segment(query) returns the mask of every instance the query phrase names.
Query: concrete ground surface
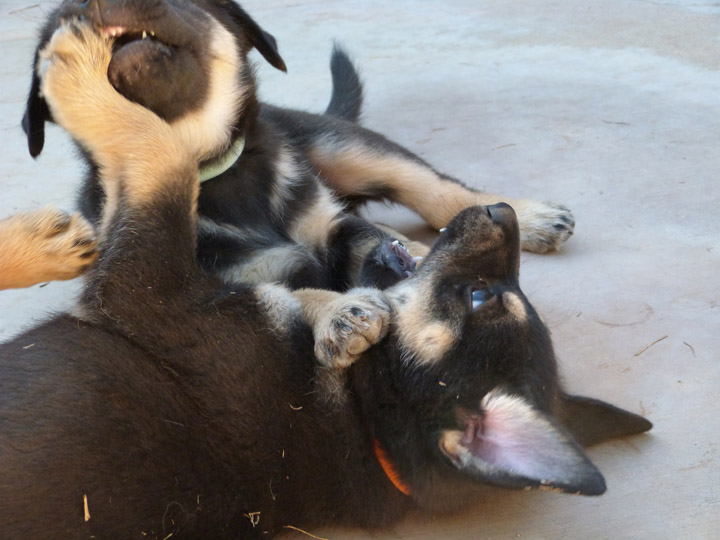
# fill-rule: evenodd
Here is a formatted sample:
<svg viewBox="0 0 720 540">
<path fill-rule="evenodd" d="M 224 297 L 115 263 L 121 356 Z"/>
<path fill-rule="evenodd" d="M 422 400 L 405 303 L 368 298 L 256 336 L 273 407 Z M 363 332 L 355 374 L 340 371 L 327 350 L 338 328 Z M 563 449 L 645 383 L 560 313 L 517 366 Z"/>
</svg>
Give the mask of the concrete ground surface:
<svg viewBox="0 0 720 540">
<path fill-rule="evenodd" d="M 271 102 L 320 112 L 329 97 L 328 59 L 333 38 L 343 41 L 361 67 L 366 84 L 365 125 L 398 140 L 442 170 L 486 190 L 561 202 L 574 209 L 577 232 L 559 253 L 543 256 L 524 253 L 521 269 L 522 287 L 550 325 L 564 378 L 571 392 L 595 396 L 644 414 L 656 425 L 651 434 L 605 444 L 588 451 L 606 477 L 609 492 L 598 498 L 489 489 L 484 500 L 457 515 L 430 517 L 413 514 L 392 530 L 372 531 L 326 529 L 309 532 L 328 539 L 701 539 L 720 538 L 720 424 L 716 408 L 720 385 L 720 242 L 718 220 L 720 201 L 720 3 L 712 0 L 603 0 L 446 0 L 440 3 L 417 0 L 250 0 L 243 4 L 262 26 L 276 36 L 290 71 L 286 76 L 260 64 L 261 96 Z M 33 162 L 19 124 L 29 86 L 34 38 L 51 1 L 1 0 L 0 5 L 0 216 L 51 204 L 70 209 L 81 172 L 69 140 L 58 128 L 49 129 L 44 153 Z M 6 339 L 49 312 L 69 306 L 79 283 L 70 282 L 0 293 L 0 340 Z M 412 235 L 430 240 L 435 236 L 409 211 L 377 205 L 368 211 L 373 218 L 393 224 Z"/>
</svg>

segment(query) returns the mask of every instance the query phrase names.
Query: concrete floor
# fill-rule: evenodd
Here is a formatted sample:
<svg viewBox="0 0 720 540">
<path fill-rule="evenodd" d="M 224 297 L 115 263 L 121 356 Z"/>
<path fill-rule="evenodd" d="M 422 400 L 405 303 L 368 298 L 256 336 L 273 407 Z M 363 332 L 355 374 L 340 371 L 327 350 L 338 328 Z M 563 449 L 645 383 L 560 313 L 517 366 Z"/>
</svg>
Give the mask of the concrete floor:
<svg viewBox="0 0 720 540">
<path fill-rule="evenodd" d="M 489 490 L 486 501 L 459 515 L 432 519 L 414 514 L 394 530 L 377 532 L 325 530 L 312 533 L 335 540 L 363 538 L 434 539 L 707 539 L 720 537 L 720 424 L 715 405 L 720 386 L 720 238 L 718 234 L 720 99 L 720 5 L 716 0 L 591 1 L 583 0 L 447 0 L 443 2 L 358 0 L 250 1 L 243 4 L 278 39 L 290 72 L 285 76 L 261 65 L 261 95 L 271 102 L 319 111 L 324 108 L 329 92 L 327 61 L 333 37 L 344 42 L 361 66 L 367 86 L 365 124 L 399 140 L 444 171 L 491 191 L 558 201 L 572 207 L 578 222 L 575 235 L 560 253 L 548 256 L 523 255 L 522 286 L 551 326 L 568 389 L 595 396 L 645 414 L 656 426 L 650 435 L 601 445 L 589 453 L 605 474 L 610 490 L 600 498 Z M 3 0 L 0 6 L 0 183 L 0 216 L 50 203 L 70 209 L 80 170 L 67 138 L 56 128 L 49 131 L 45 151 L 35 163 L 29 157 L 19 124 L 29 83 L 33 38 L 51 3 Z M 6 339 L 39 318 L 70 303 L 78 283 L 52 283 L 46 286 L 0 293 L 0 339 Z M 417 217 L 403 210 L 376 207 L 371 215 L 425 239 L 433 237 Z"/>
</svg>

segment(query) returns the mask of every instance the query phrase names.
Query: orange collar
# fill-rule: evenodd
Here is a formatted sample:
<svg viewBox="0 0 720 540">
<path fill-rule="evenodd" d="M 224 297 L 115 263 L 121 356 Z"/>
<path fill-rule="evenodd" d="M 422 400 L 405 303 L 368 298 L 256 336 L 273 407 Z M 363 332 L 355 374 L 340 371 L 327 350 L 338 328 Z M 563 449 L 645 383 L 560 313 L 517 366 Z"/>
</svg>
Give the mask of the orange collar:
<svg viewBox="0 0 720 540">
<path fill-rule="evenodd" d="M 396 488 L 406 496 L 410 496 L 411 492 L 409 488 L 402 480 L 399 473 L 377 439 L 378 438 L 373 439 L 374 452 L 383 470 L 388 478 Z"/>
</svg>

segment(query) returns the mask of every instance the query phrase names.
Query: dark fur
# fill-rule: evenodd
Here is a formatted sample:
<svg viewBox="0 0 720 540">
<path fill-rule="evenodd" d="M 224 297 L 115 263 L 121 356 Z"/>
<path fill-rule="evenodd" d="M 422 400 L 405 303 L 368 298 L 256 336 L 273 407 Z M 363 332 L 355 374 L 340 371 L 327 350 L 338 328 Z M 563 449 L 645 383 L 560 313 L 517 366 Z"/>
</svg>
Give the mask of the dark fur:
<svg viewBox="0 0 720 540">
<path fill-rule="evenodd" d="M 437 436 L 441 429 L 458 428 L 457 410 L 475 410 L 484 393 L 499 385 L 523 397 L 547 415 L 564 408 L 548 333 L 529 305 L 529 323 L 516 324 L 500 308 L 482 315 L 469 313 L 465 298 L 452 292 L 474 286 L 478 272 L 492 280 L 494 290 L 516 289 L 517 238 L 475 251 L 482 220 L 474 209 L 462 215 L 441 240 L 414 282 L 434 268 L 450 279 L 434 284 L 435 298 L 426 298 L 435 316 L 465 319 L 463 337 L 448 355 L 429 368 L 412 364 L 393 333 L 347 372 L 341 398 L 327 395 L 313 352 L 312 334 L 300 319 L 290 325 L 281 339 L 269 329 L 272 325 L 249 287 L 227 288 L 198 269 L 192 250 L 191 197 L 187 191 L 159 198 L 151 208 L 124 210 L 110 227 L 101 263 L 91 271 L 81 304 L 95 322 L 60 315 L 0 348 L 0 477 L 0 514 L 4 539 L 24 539 L 153 537 L 158 538 L 266 538 L 290 525 L 309 528 L 324 524 L 383 526 L 398 520 L 414 503 L 430 510 L 449 510 L 468 503 L 474 492 L 473 474 L 459 472 L 437 449 Z M 387 480 L 372 451 L 374 438 L 380 440 L 414 495 L 406 498 Z M 615 436 L 649 429 L 645 419 L 611 408 Z M 595 471 L 590 479 L 565 489 L 596 493 L 605 487 Z M 593 421 L 580 406 L 572 416 L 580 434 L 593 428 Z M 527 479 L 486 478 L 491 482 L 523 486 Z M 83 521 L 83 498 L 87 496 L 91 519 Z M 162 258 L 156 256 L 157 245 L 169 246 Z"/>
<path fill-rule="evenodd" d="M 388 289 L 395 315 L 388 335 L 345 372 L 318 366 L 311 327 L 296 313 L 279 327 L 251 284 L 226 284 L 198 264 L 195 200 L 196 164 L 180 163 L 146 203 L 133 206 L 121 195 L 115 213 L 103 222 L 101 256 L 88 273 L 77 317 L 61 314 L 0 347 L 0 518 L 3 539 L 104 538 L 269 538 L 288 525 L 306 528 L 327 524 L 384 526 L 397 520 L 413 505 L 431 511 L 450 510 L 470 502 L 482 482 L 514 487 L 545 487 L 597 495 L 606 489 L 603 479 L 556 417 L 585 443 L 647 430 L 651 425 L 643 418 L 598 402 L 565 396 L 559 386 L 549 333 L 518 287 L 519 241 L 518 221 L 508 205 L 465 209 L 449 226 L 415 276 Z M 312 139 L 312 130 L 293 134 L 288 127 L 269 130 L 275 119 L 300 114 L 268 108 L 261 118 L 239 121 L 250 142 L 248 151 L 230 172 L 204 186 L 198 207 L 218 243 L 228 242 L 227 254 L 241 247 L 246 230 L 272 244 L 300 212 L 302 197 L 311 197 L 319 185 L 301 182 L 284 208 L 285 224 L 263 212 L 268 193 L 257 180 L 273 166 L 280 132 L 301 144 Z M 520 399 L 521 407 L 501 405 L 505 413 L 523 420 L 531 411 L 533 429 L 511 433 L 531 455 L 540 454 L 539 463 L 518 471 L 484 452 L 485 440 L 473 430 L 469 447 L 475 457 L 466 463 L 440 442 L 446 433 L 461 433 L 494 416 L 479 405 L 495 392 Z M 241 34 L 237 43 L 255 46 L 273 60 L 274 42 L 235 5 L 202 1 L 206 11 Z M 349 215 L 333 233 L 341 247 L 333 257 L 338 268 L 355 232 L 373 237 L 375 229 Z M 373 449 L 376 440 L 386 451 L 413 495 L 402 495 L 386 477 Z M 446 328 L 453 337 L 431 358 L 421 351 L 435 324 Z M 328 118 L 316 121 L 337 130 L 355 130 L 354 124 Z M 238 207 L 232 193 L 248 189 L 242 195 L 257 203 Z M 525 315 L 514 314 L 505 296 L 510 293 Z M 331 272 L 327 282 L 340 289 L 348 285 Z M 334 112 L 353 115 L 354 108 L 334 106 Z M 39 142 L 37 129 L 29 129 L 31 144 Z M 90 518 L 83 517 L 86 497 Z"/>
</svg>

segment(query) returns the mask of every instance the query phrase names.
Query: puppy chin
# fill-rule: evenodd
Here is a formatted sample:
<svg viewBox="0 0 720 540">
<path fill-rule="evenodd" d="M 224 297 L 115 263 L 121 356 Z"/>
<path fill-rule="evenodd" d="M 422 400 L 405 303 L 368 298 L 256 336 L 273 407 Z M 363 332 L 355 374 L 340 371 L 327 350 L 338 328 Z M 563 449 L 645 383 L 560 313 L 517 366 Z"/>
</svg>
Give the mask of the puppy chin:
<svg viewBox="0 0 720 540">
<path fill-rule="evenodd" d="M 188 51 L 172 47 L 159 42 L 146 39 L 128 43 L 115 51 L 108 69 L 108 79 L 116 90 L 128 99 L 149 109 L 165 120 L 169 122 L 200 106 L 204 100 L 207 90 L 207 77 L 205 71 L 194 56 Z"/>
</svg>

